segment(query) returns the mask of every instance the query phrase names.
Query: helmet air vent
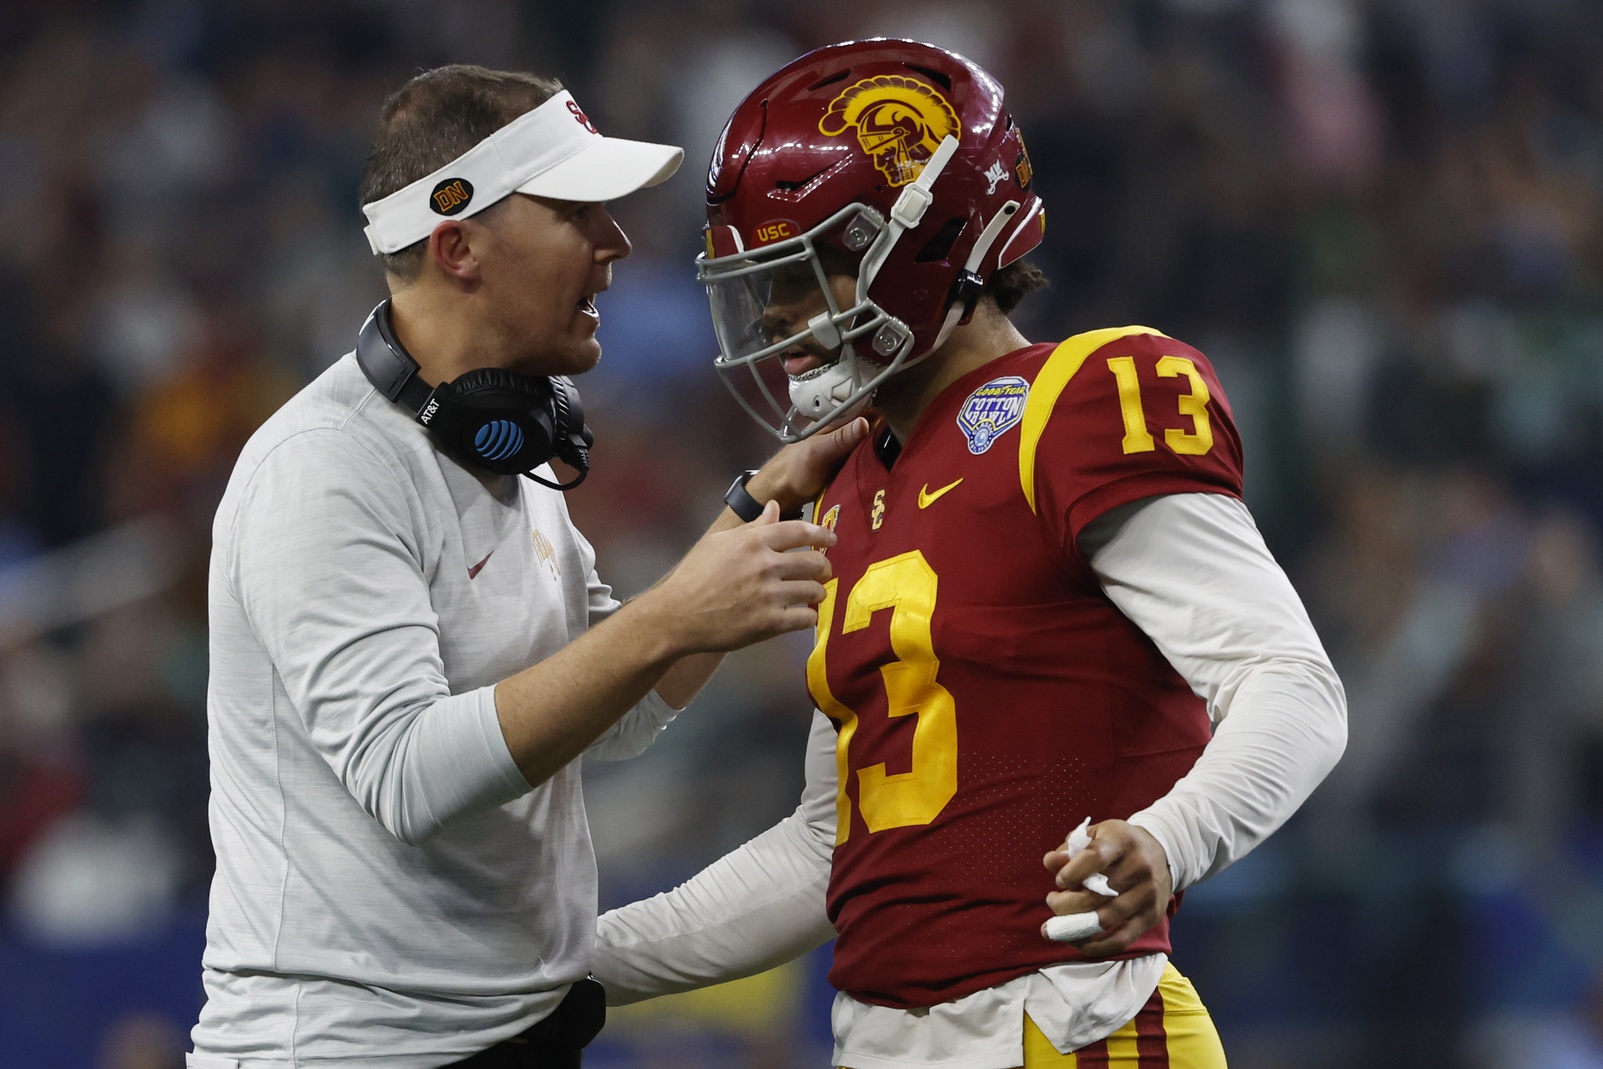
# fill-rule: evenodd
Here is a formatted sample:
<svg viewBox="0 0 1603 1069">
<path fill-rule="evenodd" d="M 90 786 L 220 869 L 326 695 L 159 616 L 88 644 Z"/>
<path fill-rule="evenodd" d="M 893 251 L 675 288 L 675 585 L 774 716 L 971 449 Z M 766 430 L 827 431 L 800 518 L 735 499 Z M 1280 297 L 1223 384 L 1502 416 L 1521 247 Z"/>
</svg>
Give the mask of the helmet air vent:
<svg viewBox="0 0 1603 1069">
<path fill-rule="evenodd" d="M 831 168 L 827 166 L 804 178 L 795 180 L 785 179 L 775 180 L 775 187 L 779 190 L 785 192 L 793 192 L 810 184 Z"/>
<path fill-rule="evenodd" d="M 812 93 L 846 79 L 850 73 L 850 67 L 826 76 L 818 81 L 807 87 L 807 92 Z"/>
<path fill-rule="evenodd" d="M 957 216 L 948 220 L 930 239 L 918 253 L 915 258 L 915 262 L 924 263 L 940 261 L 946 259 L 965 226 L 966 220 L 964 216 Z"/>
<path fill-rule="evenodd" d="M 929 67 L 908 63 L 903 65 L 938 85 L 948 92 L 952 91 L 953 81 L 950 75 L 942 71 Z"/>
</svg>

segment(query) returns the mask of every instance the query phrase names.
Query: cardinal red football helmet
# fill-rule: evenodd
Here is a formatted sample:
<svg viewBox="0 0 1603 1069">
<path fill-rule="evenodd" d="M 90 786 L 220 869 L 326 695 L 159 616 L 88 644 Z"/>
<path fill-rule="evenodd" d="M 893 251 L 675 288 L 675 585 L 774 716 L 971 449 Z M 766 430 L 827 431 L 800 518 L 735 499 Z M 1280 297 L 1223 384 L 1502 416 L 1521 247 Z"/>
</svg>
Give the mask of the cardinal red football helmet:
<svg viewBox="0 0 1603 1069">
<path fill-rule="evenodd" d="M 1039 244 L 1044 222 L 1022 136 L 1005 107 L 1002 87 L 980 67 L 949 51 L 909 40 L 871 39 L 828 46 L 800 57 L 771 76 L 738 105 L 719 138 L 708 173 L 706 254 L 698 259 L 698 277 L 707 285 L 721 351 L 715 365 L 747 410 L 786 441 L 795 440 L 862 407 L 882 381 L 930 354 L 969 312 L 991 274 Z M 794 324 L 772 314 L 777 292 L 800 283 L 820 289 L 826 311 Z M 782 360 L 806 351 L 830 362 L 786 376 Z M 850 300 L 837 299 L 830 275 L 855 276 Z"/>
</svg>

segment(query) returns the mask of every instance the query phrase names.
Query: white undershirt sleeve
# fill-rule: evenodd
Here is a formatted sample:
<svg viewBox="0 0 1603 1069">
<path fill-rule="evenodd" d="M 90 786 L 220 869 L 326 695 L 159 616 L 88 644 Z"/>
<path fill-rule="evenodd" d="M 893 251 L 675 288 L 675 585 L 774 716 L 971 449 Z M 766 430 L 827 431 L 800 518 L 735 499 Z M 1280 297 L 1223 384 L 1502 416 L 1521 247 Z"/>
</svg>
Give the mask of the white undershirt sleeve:
<svg viewBox="0 0 1603 1069">
<path fill-rule="evenodd" d="M 835 729 L 821 713 L 815 712 L 806 758 L 806 786 L 799 806 L 791 815 L 671 891 L 610 911 L 599 918 L 593 972 L 606 988 L 608 1004 L 617 1005 L 743 977 L 777 965 L 831 939 L 836 934 L 824 910 L 835 832 Z"/>
<path fill-rule="evenodd" d="M 1343 688 L 1290 581 L 1269 552 L 1244 503 L 1224 495 L 1197 493 L 1148 498 L 1116 509 L 1088 525 L 1078 542 L 1109 597 L 1152 641 L 1208 707 L 1216 732 L 1194 767 L 1165 796 L 1130 818 L 1164 846 L 1177 890 L 1192 885 L 1239 859 L 1284 823 L 1338 761 L 1346 742 L 1346 706 Z"/>
</svg>

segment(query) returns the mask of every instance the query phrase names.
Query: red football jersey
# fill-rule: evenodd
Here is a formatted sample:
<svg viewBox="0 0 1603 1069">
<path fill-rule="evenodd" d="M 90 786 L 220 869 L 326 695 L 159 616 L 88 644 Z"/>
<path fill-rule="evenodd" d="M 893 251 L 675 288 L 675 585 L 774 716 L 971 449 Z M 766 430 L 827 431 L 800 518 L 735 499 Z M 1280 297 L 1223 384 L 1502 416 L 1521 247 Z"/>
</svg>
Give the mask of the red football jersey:
<svg viewBox="0 0 1603 1069">
<path fill-rule="evenodd" d="M 1039 859 L 1083 819 L 1126 818 L 1167 792 L 1191 767 L 1211 736 L 1207 710 L 1146 636 L 1107 599 L 1075 543 L 1083 527 L 1108 509 L 1142 497 L 1177 492 L 1241 493 L 1241 450 L 1231 415 L 1212 368 L 1198 351 L 1145 327 L 1098 331 L 1016 351 L 965 376 L 938 396 L 890 466 L 877 440 L 857 449 L 819 501 L 818 516 L 838 534 L 807 678 L 814 701 L 837 725 L 838 826 L 827 908 L 839 932 L 831 975 L 833 985 L 864 1001 L 905 1008 L 946 1002 L 1049 965 L 1080 958 L 1078 951 L 1040 936 L 1051 881 Z M 1168 949 L 1167 919 L 1129 948 L 1129 956 Z"/>
</svg>

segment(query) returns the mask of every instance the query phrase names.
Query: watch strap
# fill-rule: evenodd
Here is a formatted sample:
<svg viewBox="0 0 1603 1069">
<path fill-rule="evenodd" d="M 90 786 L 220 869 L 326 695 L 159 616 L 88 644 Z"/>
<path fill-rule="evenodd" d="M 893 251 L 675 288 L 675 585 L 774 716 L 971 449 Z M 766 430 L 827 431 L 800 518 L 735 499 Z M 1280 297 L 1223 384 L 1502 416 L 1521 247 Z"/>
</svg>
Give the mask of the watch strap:
<svg viewBox="0 0 1603 1069">
<path fill-rule="evenodd" d="M 724 495 L 724 500 L 731 510 L 744 522 L 750 523 L 760 517 L 765 507 L 748 492 L 746 483 L 758 472 L 753 469 L 745 471 L 738 475 Z"/>
<path fill-rule="evenodd" d="M 724 495 L 725 502 L 736 515 L 744 522 L 750 523 L 760 517 L 764 508 L 764 504 L 751 495 L 746 485 L 757 472 L 756 468 L 745 471 L 738 475 Z M 805 513 L 805 505 L 788 515 L 782 514 L 780 518 L 784 520 L 801 519 Z"/>
</svg>

